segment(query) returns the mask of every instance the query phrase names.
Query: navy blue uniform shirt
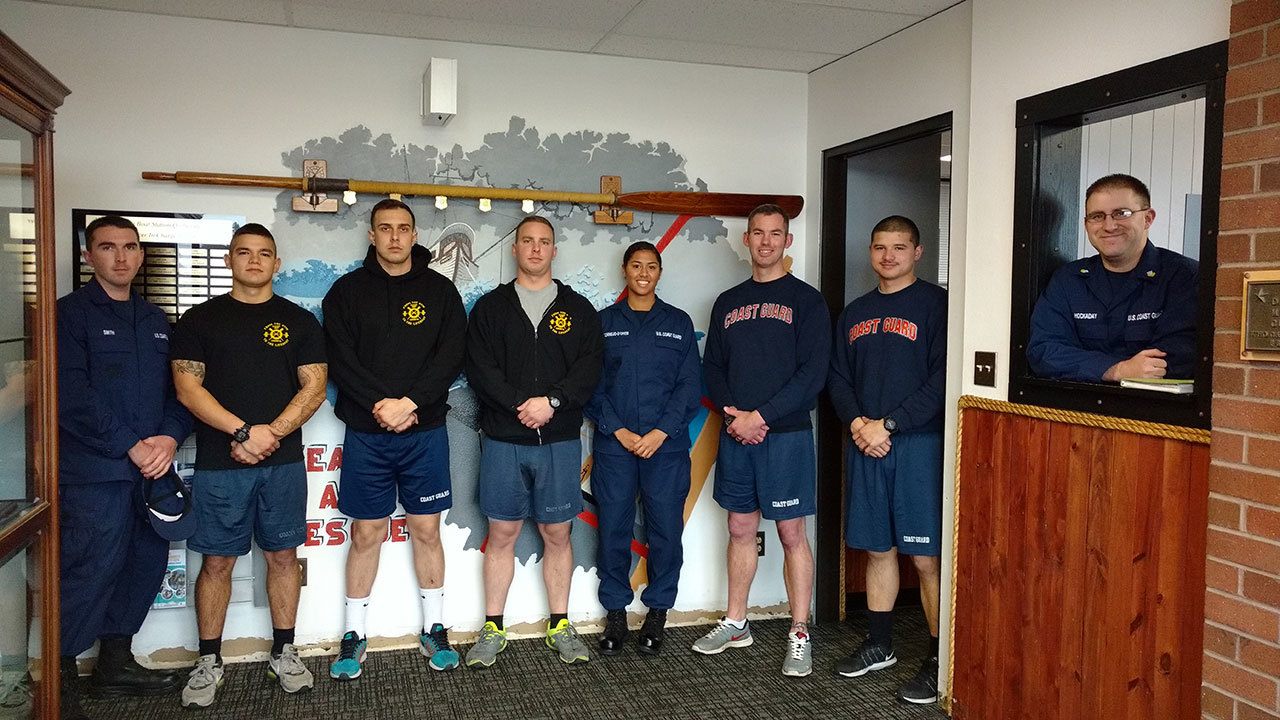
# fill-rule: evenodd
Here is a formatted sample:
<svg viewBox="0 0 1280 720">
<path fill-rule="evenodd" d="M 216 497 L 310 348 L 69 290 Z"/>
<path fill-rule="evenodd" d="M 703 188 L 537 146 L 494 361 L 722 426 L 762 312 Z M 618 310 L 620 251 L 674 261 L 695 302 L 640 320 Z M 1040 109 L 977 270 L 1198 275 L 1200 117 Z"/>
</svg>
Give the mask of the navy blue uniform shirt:
<svg viewBox="0 0 1280 720">
<path fill-rule="evenodd" d="M 1177 253 L 1148 242 L 1135 268 L 1126 274 L 1107 271 L 1098 255 L 1074 261 L 1057 269 L 1033 311 L 1027 356 L 1032 372 L 1039 377 L 1099 383 L 1107 369 L 1145 349 L 1156 348 L 1166 352 L 1166 377 L 1186 379 L 1193 376 L 1195 353 L 1195 325 L 1198 285 L 1198 263 Z"/>
<path fill-rule="evenodd" d="M 722 293 L 714 302 L 704 355 L 704 371 L 709 395 L 719 413 L 727 405 L 743 411 L 757 410 L 774 433 L 810 429 L 810 414 L 825 383 L 830 354 L 831 318 L 821 294 L 813 287 L 789 274 L 763 284 L 750 278 Z"/>
<path fill-rule="evenodd" d="M 96 279 L 57 301 L 58 347 L 59 482 L 63 484 L 121 481 L 140 479 L 140 472 L 126 454 L 139 440 L 156 435 L 168 435 L 180 443 L 190 434 L 194 419 L 176 399 L 169 362 L 170 324 L 159 309 L 132 290 L 128 301 L 115 301 L 109 297 Z"/>
<path fill-rule="evenodd" d="M 647 312 L 637 313 L 624 300 L 599 311 L 604 340 L 604 365 L 600 383 L 583 412 L 596 423 L 593 452 L 612 454 L 629 454 L 612 434 L 621 427 L 642 435 L 657 427 L 669 436 L 657 452 L 689 451 L 690 445 L 688 425 L 697 411 L 701 392 L 701 369 L 692 321 L 687 313 L 655 297 L 654 307 Z"/>
</svg>

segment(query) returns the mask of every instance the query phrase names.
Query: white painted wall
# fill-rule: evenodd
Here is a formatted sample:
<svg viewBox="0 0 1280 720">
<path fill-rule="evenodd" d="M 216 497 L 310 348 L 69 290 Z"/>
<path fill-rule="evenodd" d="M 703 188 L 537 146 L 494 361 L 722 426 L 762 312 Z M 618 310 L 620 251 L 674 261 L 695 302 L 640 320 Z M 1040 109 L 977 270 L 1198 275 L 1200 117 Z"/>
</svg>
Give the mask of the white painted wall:
<svg viewBox="0 0 1280 720">
<path fill-rule="evenodd" d="M 1122 3 L 1082 0 L 1068 3 L 1051 0 L 972 0 L 973 16 L 968 187 L 981 189 L 968 195 L 966 263 L 967 283 L 963 361 L 969 364 L 976 350 L 997 351 L 997 387 L 974 386 L 971 373 L 964 373 L 963 393 L 1008 399 L 1010 273 L 1012 262 L 1015 148 L 1014 108 L 1019 99 L 1227 39 L 1230 0 L 1136 0 Z"/>
<path fill-rule="evenodd" d="M 279 153 L 310 138 L 332 135 L 361 123 L 402 143 L 478 147 L 484 133 L 506 130 L 509 116 L 520 115 L 544 135 L 588 128 L 668 143 L 685 157 L 688 176 L 703 178 L 717 191 L 804 193 L 807 77 L 799 74 L 237 24 L 0 0 L 0 27 L 73 90 L 55 125 L 59 292 L 70 290 L 70 212 L 72 208 L 181 211 L 239 215 L 268 223 L 273 216 L 275 192 L 153 183 L 139 180 L 139 171 L 189 169 L 284 175 Z M 677 609 L 713 612 L 724 606 L 724 513 L 714 506 L 709 481 L 685 531 L 686 567 Z M 331 641 L 340 635 L 343 548 L 306 548 L 311 564 L 298 622 L 299 642 Z M 458 529 L 446 525 L 443 536 L 450 563 L 446 613 L 457 629 L 474 630 L 482 623 L 479 552 L 464 550 Z M 388 547 L 376 593 L 398 598 L 371 612 L 372 634 L 409 633 L 417 621 L 417 600 L 407 560 L 407 542 Z M 458 114 L 446 128 L 424 127 L 419 118 L 419 81 L 431 56 L 459 59 Z M 140 651 L 197 644 L 191 610 L 154 611 L 134 647 Z M 518 568 L 506 615 L 511 624 L 546 615 L 538 565 Z M 784 601 L 780 548 L 772 529 L 750 601 L 756 607 Z M 702 327 L 715 292 L 741 279 L 705 276 L 711 269 L 669 270 L 706 297 L 688 309 Z M 224 637 L 270 637 L 266 609 L 234 605 Z M 577 572 L 570 610 L 575 619 L 604 615 L 595 598 L 595 574 Z M 307 427 L 308 443 L 341 432 L 327 407 Z M 812 242 L 794 246 L 797 274 L 804 275 Z M 728 241 L 737 244 L 746 225 L 741 219 L 727 219 Z M 317 236 L 310 243 L 365 242 L 359 238 Z M 336 471 L 311 477 L 313 496 Z M 806 238 L 804 216 L 791 225 L 799 237 Z"/>
<path fill-rule="evenodd" d="M 961 391 L 964 364 L 956 349 L 962 347 L 965 328 L 964 315 L 967 299 L 966 203 L 970 129 L 969 78 L 971 6 L 965 2 L 809 75 L 808 132 L 807 225 L 815 234 L 821 229 L 822 151 L 946 112 L 953 113 L 951 211 L 949 254 L 948 370 L 944 458 L 954 458 L 957 399 Z M 944 461 L 943 565 L 950 568 L 955 463 Z M 950 572 L 943 572 L 942 605 L 948 607 L 951 590 Z M 805 273 L 817 278 L 819 258 L 815 247 Z M 941 613 L 940 639 L 949 637 L 949 612 Z M 948 675 L 945 649 L 940 660 L 943 693 Z M 870 238 L 850 237 L 847 243 L 868 245 Z"/>
</svg>

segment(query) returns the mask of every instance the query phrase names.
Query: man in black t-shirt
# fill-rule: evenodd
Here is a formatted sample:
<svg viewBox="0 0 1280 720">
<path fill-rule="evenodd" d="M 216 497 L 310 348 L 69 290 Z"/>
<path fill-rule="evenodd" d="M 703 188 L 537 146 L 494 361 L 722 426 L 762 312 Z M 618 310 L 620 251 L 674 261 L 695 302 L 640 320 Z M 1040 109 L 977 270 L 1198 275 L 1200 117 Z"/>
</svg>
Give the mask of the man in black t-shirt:
<svg viewBox="0 0 1280 720">
<path fill-rule="evenodd" d="M 232 272 L 232 291 L 188 310 L 177 324 L 171 351 L 174 379 L 178 397 L 197 419 L 197 459 L 193 487 L 199 527 L 187 547 L 204 555 L 195 593 L 201 655 L 182 693 L 183 706 L 209 707 L 222 680 L 221 637 L 231 590 L 232 571 L 237 557 L 248 553 L 255 538 L 267 562 L 267 589 L 273 628 L 273 643 L 267 674 L 290 693 L 312 687 L 312 675 L 301 662 L 292 641 L 300 588 L 296 548 L 304 542 L 307 482 L 302 453 L 301 427 L 324 400 L 327 376 L 323 332 L 313 314 L 273 293 L 273 277 L 280 267 L 274 239 L 266 228 L 254 222 L 236 230 L 224 261 Z"/>
</svg>

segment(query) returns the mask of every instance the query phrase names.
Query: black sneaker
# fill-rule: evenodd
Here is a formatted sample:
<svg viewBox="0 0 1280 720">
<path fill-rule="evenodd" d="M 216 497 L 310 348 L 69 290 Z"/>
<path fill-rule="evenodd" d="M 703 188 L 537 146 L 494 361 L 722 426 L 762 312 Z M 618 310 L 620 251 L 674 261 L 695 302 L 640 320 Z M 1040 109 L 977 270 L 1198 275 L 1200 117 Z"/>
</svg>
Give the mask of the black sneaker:
<svg viewBox="0 0 1280 720">
<path fill-rule="evenodd" d="M 899 689 L 897 696 L 902 701 L 915 704 L 927 704 L 936 703 L 938 699 L 938 657 L 933 657 L 925 660 L 920 669 L 914 676 Z"/>
<path fill-rule="evenodd" d="M 629 634 L 627 622 L 627 614 L 625 609 L 607 611 L 606 627 L 598 645 L 600 651 L 603 655 L 612 656 L 620 653 Z"/>
<path fill-rule="evenodd" d="M 664 639 L 667 610 L 663 609 L 650 609 L 639 633 L 637 648 L 640 653 L 648 655 L 655 655 L 659 654 Z"/>
<path fill-rule="evenodd" d="M 835 671 L 838 675 L 846 677 L 859 677 L 873 671 L 877 671 L 893 666 L 898 661 L 892 649 L 874 643 L 868 638 L 854 653 L 840 661 L 836 666 Z"/>
</svg>

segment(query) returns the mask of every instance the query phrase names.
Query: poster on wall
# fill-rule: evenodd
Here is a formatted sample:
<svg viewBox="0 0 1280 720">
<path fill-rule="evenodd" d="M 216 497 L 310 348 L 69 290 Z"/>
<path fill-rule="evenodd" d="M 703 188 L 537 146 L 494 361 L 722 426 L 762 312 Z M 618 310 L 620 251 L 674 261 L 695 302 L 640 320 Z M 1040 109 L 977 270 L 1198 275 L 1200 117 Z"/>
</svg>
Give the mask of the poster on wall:
<svg viewBox="0 0 1280 720">
<path fill-rule="evenodd" d="M 168 554 L 167 568 L 156 596 L 151 608 L 181 608 L 187 606 L 187 589 L 188 591 L 186 552 L 185 547 L 171 548 Z"/>
</svg>

